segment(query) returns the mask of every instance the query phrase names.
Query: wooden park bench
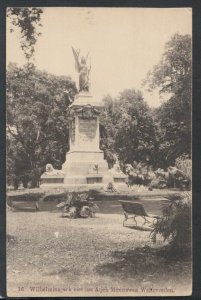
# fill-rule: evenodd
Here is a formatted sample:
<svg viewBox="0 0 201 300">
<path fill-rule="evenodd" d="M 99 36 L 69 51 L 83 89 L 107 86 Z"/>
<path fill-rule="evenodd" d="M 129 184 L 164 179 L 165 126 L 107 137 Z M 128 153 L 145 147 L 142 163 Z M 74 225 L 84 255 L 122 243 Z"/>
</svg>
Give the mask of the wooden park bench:
<svg viewBox="0 0 201 300">
<path fill-rule="evenodd" d="M 123 200 L 119 200 L 119 201 L 121 204 L 124 211 L 124 214 L 125 218 L 123 221 L 123 226 L 126 227 L 131 227 L 137 229 L 141 229 L 152 230 L 152 228 L 150 227 L 149 228 L 145 227 L 146 224 L 150 226 L 151 223 L 153 225 L 155 220 L 157 222 L 161 217 L 162 216 L 152 215 L 154 214 L 149 214 L 146 212 L 143 204 L 138 202 L 129 201 Z M 139 227 L 136 218 L 136 217 L 140 216 L 144 221 L 144 223 L 140 226 Z M 132 219 L 134 223 L 128 224 L 127 220 Z M 153 222 L 152 222 L 146 218 L 152 218 L 153 220 Z"/>
</svg>

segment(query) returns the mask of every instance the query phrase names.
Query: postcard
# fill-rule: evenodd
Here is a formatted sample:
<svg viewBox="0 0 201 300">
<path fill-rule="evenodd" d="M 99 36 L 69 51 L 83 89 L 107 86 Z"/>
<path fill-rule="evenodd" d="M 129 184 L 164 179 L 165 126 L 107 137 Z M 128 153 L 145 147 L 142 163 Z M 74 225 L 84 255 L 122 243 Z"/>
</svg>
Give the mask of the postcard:
<svg viewBox="0 0 201 300">
<path fill-rule="evenodd" d="M 191 221 L 192 199 L 191 189 L 192 173 L 191 139 L 192 57 L 192 9 L 188 7 L 176 8 L 118 7 L 7 7 L 6 39 L 7 179 L 6 235 L 7 239 L 7 293 L 9 297 L 98 296 L 189 296 L 192 292 L 192 230 Z"/>
</svg>

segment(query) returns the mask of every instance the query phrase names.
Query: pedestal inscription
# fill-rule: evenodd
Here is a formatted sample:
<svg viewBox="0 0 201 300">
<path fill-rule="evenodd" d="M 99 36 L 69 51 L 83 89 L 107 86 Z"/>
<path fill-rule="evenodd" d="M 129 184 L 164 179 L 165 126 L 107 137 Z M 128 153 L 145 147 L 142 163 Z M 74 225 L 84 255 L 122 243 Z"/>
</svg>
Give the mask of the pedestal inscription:
<svg viewBox="0 0 201 300">
<path fill-rule="evenodd" d="M 82 142 L 91 142 L 95 139 L 97 130 L 97 119 L 95 118 L 91 119 L 87 119 L 79 118 L 79 141 Z"/>
</svg>

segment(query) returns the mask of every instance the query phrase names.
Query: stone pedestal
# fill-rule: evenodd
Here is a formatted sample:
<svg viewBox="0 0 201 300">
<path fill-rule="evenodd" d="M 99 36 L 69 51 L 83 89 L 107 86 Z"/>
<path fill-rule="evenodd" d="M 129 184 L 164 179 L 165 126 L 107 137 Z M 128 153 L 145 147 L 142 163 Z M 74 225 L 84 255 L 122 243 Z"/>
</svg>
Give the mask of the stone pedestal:
<svg viewBox="0 0 201 300">
<path fill-rule="evenodd" d="M 41 179 L 41 184 L 44 188 L 47 184 L 47 186 L 51 184 L 52 185 L 56 184 L 56 185 L 65 183 L 64 182 L 64 173 L 62 171 L 54 169 L 52 165 L 51 164 L 47 164 L 46 167 L 46 172 L 42 174 Z"/>
<path fill-rule="evenodd" d="M 81 93 L 76 96 L 74 103 L 69 107 L 70 129 L 70 151 L 66 155 L 66 160 L 62 167 L 62 170 L 65 175 L 64 178 L 64 184 L 80 184 L 103 183 L 107 183 L 110 178 L 108 171 L 108 165 L 102 152 L 99 147 L 99 116 L 101 108 L 101 104 L 96 101 L 89 93 Z"/>
<path fill-rule="evenodd" d="M 118 162 L 116 162 L 113 167 L 113 168 L 109 170 L 110 174 L 111 174 L 112 180 L 114 183 L 115 184 L 125 184 L 127 177 L 121 170 Z"/>
<path fill-rule="evenodd" d="M 120 167 L 115 165 L 114 168 L 109 171 L 107 162 L 104 158 L 103 151 L 100 150 L 99 145 L 99 116 L 102 106 L 101 104 L 96 101 L 88 92 L 84 93 L 79 93 L 76 97 L 74 103 L 69 107 L 70 133 L 70 149 L 66 156 L 66 160 L 62 167 L 61 171 L 56 170 L 48 163 L 46 172 L 41 177 L 41 187 L 45 187 L 72 186 L 76 185 L 77 186 L 95 184 L 107 184 L 112 181 L 116 184 L 125 183 L 127 176 L 121 172 Z"/>
</svg>

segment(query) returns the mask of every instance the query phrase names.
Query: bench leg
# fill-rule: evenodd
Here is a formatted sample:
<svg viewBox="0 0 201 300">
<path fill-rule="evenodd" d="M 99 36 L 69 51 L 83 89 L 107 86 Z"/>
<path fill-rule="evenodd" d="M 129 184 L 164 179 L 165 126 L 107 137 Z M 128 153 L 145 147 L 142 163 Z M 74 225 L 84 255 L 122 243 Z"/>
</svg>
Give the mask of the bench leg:
<svg viewBox="0 0 201 300">
<path fill-rule="evenodd" d="M 137 227 L 136 214 L 135 216 L 134 214 L 133 219 Z"/>
<path fill-rule="evenodd" d="M 129 217 L 127 213 L 125 211 L 124 213 L 125 219 L 123 221 L 123 227 L 125 227 L 125 222 L 126 224 L 127 220 L 133 218 L 134 223 L 135 221 L 135 226 L 137 226 L 137 224 L 136 215 L 132 216 L 134 217 Z"/>
<path fill-rule="evenodd" d="M 146 216 L 142 216 L 142 218 L 146 221 L 141 225 L 143 226 L 147 223 L 151 223 L 151 221 L 147 220 Z"/>
<path fill-rule="evenodd" d="M 124 226 L 125 223 L 128 219 L 128 215 L 125 211 L 124 214 L 125 218 L 123 222 L 123 228 L 125 225 Z"/>
<path fill-rule="evenodd" d="M 141 217 L 144 219 L 144 223 L 141 225 L 144 226 L 147 222 L 146 217 L 144 216 Z"/>
</svg>

